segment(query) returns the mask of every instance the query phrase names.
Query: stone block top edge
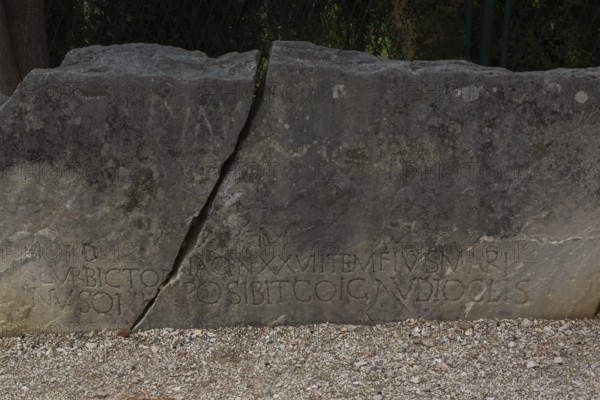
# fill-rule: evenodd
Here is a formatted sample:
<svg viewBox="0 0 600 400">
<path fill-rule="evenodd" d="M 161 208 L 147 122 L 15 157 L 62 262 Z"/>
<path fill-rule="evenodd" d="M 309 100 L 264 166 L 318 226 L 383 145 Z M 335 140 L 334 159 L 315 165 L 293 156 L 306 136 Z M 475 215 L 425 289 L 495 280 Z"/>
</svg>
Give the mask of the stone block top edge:
<svg viewBox="0 0 600 400">
<path fill-rule="evenodd" d="M 128 44 L 104 46 L 96 45 L 70 50 L 59 67 L 53 69 L 40 71 L 51 71 L 72 73 L 88 75 L 107 74 L 149 76 L 170 76 L 177 79 L 199 79 L 203 78 L 241 80 L 253 80 L 258 66 L 259 54 L 258 49 L 241 53 L 229 53 L 213 59 L 200 51 L 193 51 L 175 47 L 155 44 L 135 43 Z"/>
<path fill-rule="evenodd" d="M 504 68 L 483 66 L 464 60 L 446 60 L 428 61 L 416 60 L 412 61 L 404 60 L 395 60 L 378 57 L 361 51 L 336 49 L 318 45 L 305 41 L 273 41 L 269 65 L 284 64 L 296 64 L 304 66 L 323 67 L 335 68 L 343 71 L 361 73 L 376 73 L 384 71 L 396 71 L 415 74 L 440 73 L 472 73 L 491 76 L 546 76 L 581 77 L 600 78 L 600 67 L 583 68 L 575 69 L 561 68 L 542 71 L 523 71 L 515 72 Z"/>
</svg>

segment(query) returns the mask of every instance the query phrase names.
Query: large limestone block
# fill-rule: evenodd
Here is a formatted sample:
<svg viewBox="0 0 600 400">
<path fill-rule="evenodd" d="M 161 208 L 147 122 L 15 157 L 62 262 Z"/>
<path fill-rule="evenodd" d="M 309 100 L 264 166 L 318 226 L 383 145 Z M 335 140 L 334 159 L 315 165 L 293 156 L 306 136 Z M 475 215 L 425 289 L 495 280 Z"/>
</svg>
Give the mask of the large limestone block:
<svg viewBox="0 0 600 400">
<path fill-rule="evenodd" d="M 0 240 L 2 244 L 0 270 L 0 333 L 7 334 L 30 330 L 61 332 L 131 326 L 154 296 L 170 271 L 192 221 L 204 204 L 218 179 L 223 163 L 232 153 L 250 108 L 258 53 L 228 54 L 213 60 L 202 53 L 155 45 L 132 44 L 107 47 L 97 46 L 70 51 L 60 68 L 32 71 L 0 110 L 0 130 L 2 173 L 0 192 Z"/>
<path fill-rule="evenodd" d="M 296 323 L 325 321 L 368 323 L 414 318 L 459 319 L 522 317 L 566 318 L 592 316 L 600 300 L 600 107 L 600 69 L 516 73 L 457 61 L 423 62 L 390 61 L 355 52 L 332 50 L 305 43 L 277 42 L 273 48 L 262 102 L 232 168 L 218 192 L 194 251 L 184 261 L 175 278 L 162 290 L 139 328 Z"/>
</svg>

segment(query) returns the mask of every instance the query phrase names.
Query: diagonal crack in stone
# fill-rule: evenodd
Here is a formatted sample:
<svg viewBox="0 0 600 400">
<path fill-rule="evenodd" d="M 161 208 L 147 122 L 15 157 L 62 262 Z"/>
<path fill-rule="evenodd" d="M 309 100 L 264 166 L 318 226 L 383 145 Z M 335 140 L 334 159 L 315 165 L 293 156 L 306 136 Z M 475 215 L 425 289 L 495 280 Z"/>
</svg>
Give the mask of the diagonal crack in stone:
<svg viewBox="0 0 600 400">
<path fill-rule="evenodd" d="M 189 229 L 184 239 L 170 271 L 166 276 L 155 295 L 149 302 L 133 324 L 131 329 L 135 330 L 144 319 L 155 303 L 161 292 L 166 286 L 176 278 L 184 261 L 194 249 L 197 245 L 198 239 L 206 222 L 215 199 L 222 185 L 232 168 L 235 159 L 239 152 L 240 148 L 250 132 L 251 126 L 260 104 L 263 98 L 266 78 L 268 67 L 268 63 L 264 71 L 257 71 L 256 78 L 256 84 L 254 90 L 254 99 L 251 106 L 245 123 L 237 139 L 234 149 L 230 155 L 222 165 L 218 179 L 204 205 L 190 223 Z"/>
</svg>

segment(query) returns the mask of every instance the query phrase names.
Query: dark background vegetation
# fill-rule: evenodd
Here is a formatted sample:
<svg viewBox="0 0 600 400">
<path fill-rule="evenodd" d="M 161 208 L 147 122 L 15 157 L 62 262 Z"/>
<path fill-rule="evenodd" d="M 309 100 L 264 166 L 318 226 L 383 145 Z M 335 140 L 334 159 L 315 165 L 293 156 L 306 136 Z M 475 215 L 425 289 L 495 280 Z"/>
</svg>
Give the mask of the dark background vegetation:
<svg viewBox="0 0 600 400">
<path fill-rule="evenodd" d="M 305 40 L 328 47 L 365 51 L 381 57 L 412 60 L 465 59 L 485 65 L 505 67 L 515 71 L 600 66 L 600 0 L 255 0 L 0 0 L 0 94 L 10 95 L 30 69 L 58 66 L 69 49 L 97 44 L 105 45 L 132 42 L 156 43 L 203 51 L 212 57 L 233 51 L 260 50 L 266 64 L 271 43 L 275 40 Z"/>
<path fill-rule="evenodd" d="M 57 66 L 69 49 L 94 44 L 109 44 L 131 42 L 151 42 L 200 50 L 214 57 L 232 51 L 242 51 L 259 48 L 265 56 L 272 40 L 305 40 L 335 48 L 359 50 L 394 59 L 466 59 L 479 62 L 485 0 L 472 0 L 473 14 L 471 34 L 468 30 L 468 0 L 186 0 L 131 0 L 125 1 L 103 0 L 46 0 L 47 30 L 51 66 Z M 600 0 L 494 0 L 490 65 L 500 65 L 501 51 L 506 5 L 510 7 L 507 67 L 512 70 L 541 70 L 559 67 L 584 67 L 600 65 Z"/>
</svg>

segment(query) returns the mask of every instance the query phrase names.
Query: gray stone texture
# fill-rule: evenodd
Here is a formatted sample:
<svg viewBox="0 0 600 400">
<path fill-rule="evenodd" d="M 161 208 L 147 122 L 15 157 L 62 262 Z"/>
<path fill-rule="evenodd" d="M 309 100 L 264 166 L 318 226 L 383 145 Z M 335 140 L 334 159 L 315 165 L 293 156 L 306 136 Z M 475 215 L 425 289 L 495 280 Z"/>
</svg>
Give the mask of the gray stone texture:
<svg viewBox="0 0 600 400">
<path fill-rule="evenodd" d="M 197 242 L 172 281 L 161 292 L 138 328 L 173 327 L 180 328 L 242 324 L 310 323 L 319 321 L 370 323 L 414 318 L 461 319 L 520 317 L 565 318 L 592 316 L 600 300 L 600 112 L 600 69 L 516 73 L 457 61 L 421 62 L 390 61 L 355 52 L 328 49 L 301 42 L 277 42 L 273 45 L 264 92 L 247 136 L 212 205 Z"/>
<path fill-rule="evenodd" d="M 131 44 L 106 47 L 95 46 L 71 51 L 59 68 L 32 71 L 0 109 L 0 131 L 2 168 L 0 238 L 2 259 L 0 265 L 0 333 L 7 334 L 33 330 L 59 332 L 131 326 L 169 273 L 193 218 L 203 206 L 218 179 L 222 164 L 232 153 L 250 108 L 259 52 L 233 53 L 212 59 L 202 53 L 155 45 Z"/>
</svg>

